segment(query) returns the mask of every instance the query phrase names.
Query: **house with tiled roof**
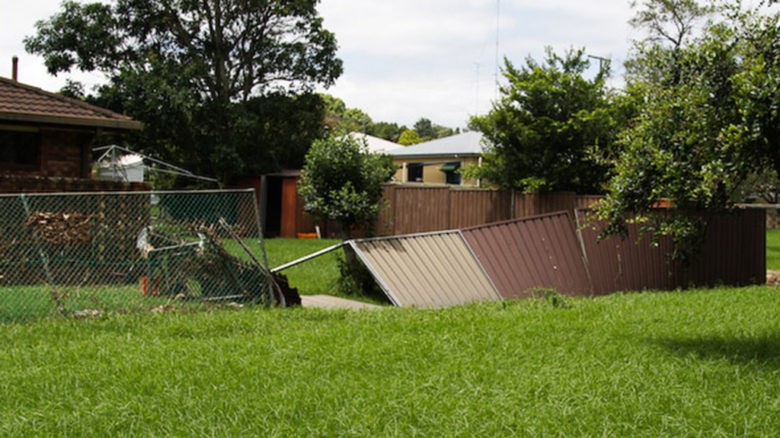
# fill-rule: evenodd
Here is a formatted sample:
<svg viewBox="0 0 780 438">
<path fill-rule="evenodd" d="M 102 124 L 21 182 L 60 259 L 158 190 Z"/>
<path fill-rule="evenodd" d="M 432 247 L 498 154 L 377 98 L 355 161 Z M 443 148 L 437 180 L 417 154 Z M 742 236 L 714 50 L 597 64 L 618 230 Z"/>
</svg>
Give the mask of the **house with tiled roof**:
<svg viewBox="0 0 780 438">
<path fill-rule="evenodd" d="M 142 129 L 141 123 L 121 114 L 74 99 L 69 98 L 9 79 L 0 77 L 0 177 L 19 179 L 23 177 L 89 179 L 91 175 L 91 152 L 95 136 L 101 132 L 127 132 Z"/>
</svg>

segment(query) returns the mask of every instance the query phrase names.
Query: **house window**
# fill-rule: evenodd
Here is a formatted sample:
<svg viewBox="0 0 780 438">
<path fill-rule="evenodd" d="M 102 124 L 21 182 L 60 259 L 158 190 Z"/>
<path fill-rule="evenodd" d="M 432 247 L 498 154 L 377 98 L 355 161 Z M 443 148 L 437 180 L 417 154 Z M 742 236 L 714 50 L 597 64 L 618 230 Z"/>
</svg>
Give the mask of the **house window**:
<svg viewBox="0 0 780 438">
<path fill-rule="evenodd" d="M 423 167 L 422 163 L 411 163 L 407 165 L 407 182 L 423 182 Z"/>
<path fill-rule="evenodd" d="M 461 185 L 461 174 L 457 171 L 460 167 L 460 162 L 448 162 L 443 165 L 440 170 L 445 173 L 446 179 L 446 184 L 455 185 Z"/>
<path fill-rule="evenodd" d="M 37 168 L 39 163 L 39 154 L 40 136 L 38 132 L 10 131 L 0 130 L 0 166 L 12 169 L 24 169 Z"/>
</svg>

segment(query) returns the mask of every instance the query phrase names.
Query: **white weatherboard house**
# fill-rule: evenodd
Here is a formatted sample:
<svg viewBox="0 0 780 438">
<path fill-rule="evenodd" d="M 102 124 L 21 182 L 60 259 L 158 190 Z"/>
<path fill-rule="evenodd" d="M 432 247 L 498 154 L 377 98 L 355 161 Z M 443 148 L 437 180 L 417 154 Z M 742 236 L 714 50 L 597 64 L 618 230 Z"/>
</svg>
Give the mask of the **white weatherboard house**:
<svg viewBox="0 0 780 438">
<path fill-rule="evenodd" d="M 401 183 L 414 182 L 429 184 L 440 184 L 474 186 L 479 185 L 479 181 L 463 179 L 461 174 L 457 170 L 471 164 L 481 165 L 484 148 L 483 137 L 481 133 L 471 131 L 392 150 L 386 153 L 393 157 L 393 161 L 399 168 L 395 176 L 396 181 Z"/>
</svg>

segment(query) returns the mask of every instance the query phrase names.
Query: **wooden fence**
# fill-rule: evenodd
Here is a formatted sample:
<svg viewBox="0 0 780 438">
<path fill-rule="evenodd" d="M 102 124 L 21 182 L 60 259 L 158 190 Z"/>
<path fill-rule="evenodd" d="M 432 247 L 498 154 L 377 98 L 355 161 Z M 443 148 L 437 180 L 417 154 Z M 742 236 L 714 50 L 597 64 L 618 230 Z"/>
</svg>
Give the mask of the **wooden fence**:
<svg viewBox="0 0 780 438">
<path fill-rule="evenodd" d="M 574 210 L 578 208 L 586 208 L 602 197 L 591 195 L 580 195 L 570 192 L 539 194 L 525 194 L 501 190 L 399 185 L 386 185 L 384 197 L 389 206 L 381 213 L 376 226 L 376 233 L 383 236 L 407 234 L 469 227 L 493 222 L 537 215 L 565 210 L 570 212 L 570 216 L 574 218 Z"/>
</svg>

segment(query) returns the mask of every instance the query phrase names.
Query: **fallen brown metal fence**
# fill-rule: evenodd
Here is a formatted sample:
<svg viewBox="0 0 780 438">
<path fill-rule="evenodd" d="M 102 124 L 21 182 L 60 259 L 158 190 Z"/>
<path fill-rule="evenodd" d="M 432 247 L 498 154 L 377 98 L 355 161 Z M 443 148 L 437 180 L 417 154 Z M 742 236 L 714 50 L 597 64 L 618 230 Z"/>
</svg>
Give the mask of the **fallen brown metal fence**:
<svg viewBox="0 0 780 438">
<path fill-rule="evenodd" d="M 233 191 L 141 192 L 0 195 L 0 323 L 28 321 L 51 315 L 89 316 L 111 311 L 165 311 L 173 309 L 189 310 L 274 302 L 279 299 L 269 274 L 253 190 Z"/>
<path fill-rule="evenodd" d="M 736 286 L 763 283 L 765 272 L 765 219 L 763 210 L 749 209 L 711 218 L 700 257 L 690 268 L 683 269 L 666 256 L 672 249 L 670 239 L 662 238 L 657 248 L 649 245 L 649 235 L 639 240 L 639 224 L 628 224 L 629 234 L 625 239 L 618 236 L 599 241 L 598 237 L 604 223 L 588 219 L 588 210 L 578 209 L 575 224 L 568 211 L 487 224 L 463 229 L 347 241 L 273 269 L 279 271 L 348 244 L 363 262 L 392 303 L 399 306 L 442 307 L 469 303 L 475 301 L 541 296 L 549 292 L 538 289 L 552 289 L 565 295 L 582 296 L 600 295 L 621 291 L 661 290 L 722 285 Z M 657 214 L 673 214 L 666 210 L 658 210 Z"/>
<path fill-rule="evenodd" d="M 483 225 L 464 229 L 462 233 L 503 297 L 508 299 L 533 296 L 533 288 L 551 288 L 568 295 L 588 295 L 590 291 L 590 284 L 579 241 L 568 212 L 560 212 L 534 217 Z"/>
<path fill-rule="evenodd" d="M 459 231 L 450 231 L 347 241 L 365 264 L 391 302 L 398 306 L 412 306 L 424 308 L 433 308 L 464 304 L 476 301 L 500 300 L 500 297 L 486 273 Z"/>
</svg>

